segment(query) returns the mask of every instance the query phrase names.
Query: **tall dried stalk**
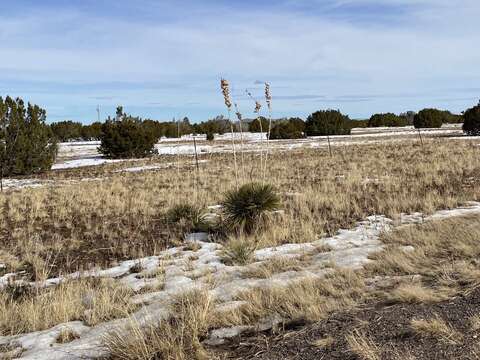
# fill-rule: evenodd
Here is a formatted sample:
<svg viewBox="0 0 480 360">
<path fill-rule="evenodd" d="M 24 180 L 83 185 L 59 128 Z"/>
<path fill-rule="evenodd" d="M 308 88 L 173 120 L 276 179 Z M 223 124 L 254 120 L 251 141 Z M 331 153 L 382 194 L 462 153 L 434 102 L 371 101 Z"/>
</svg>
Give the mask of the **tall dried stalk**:
<svg viewBox="0 0 480 360">
<path fill-rule="evenodd" d="M 272 99 L 270 89 L 270 84 L 266 82 L 265 83 L 265 98 L 267 105 L 269 113 L 269 124 L 267 136 L 267 142 L 265 160 L 264 168 L 263 173 L 263 179 L 265 180 L 266 173 L 268 164 L 269 146 L 269 142 L 271 133 L 272 117 L 272 105 L 271 107 Z"/>
<path fill-rule="evenodd" d="M 420 140 L 422 148 L 422 150 L 424 146 L 423 141 L 421 134 L 420 128 L 416 129 L 418 130 L 418 133 Z"/>
<path fill-rule="evenodd" d="M 195 185 L 195 190 L 196 188 L 195 195 L 195 201 L 199 200 L 198 199 L 197 194 L 198 194 L 197 190 L 200 176 L 200 172 L 199 165 L 197 150 L 196 139 L 196 134 L 193 134 L 194 149 L 195 157 L 196 168 Z"/>
<path fill-rule="evenodd" d="M 257 116 L 256 118 L 259 123 L 261 137 L 260 139 L 261 143 L 260 156 L 260 171 L 262 172 L 264 167 L 263 164 L 263 129 L 262 122 L 260 116 L 260 111 L 262 106 L 253 96 L 247 89 L 246 94 L 255 102 L 255 106 L 254 113 L 258 115 Z M 263 180 L 263 175 L 262 178 Z"/>
<path fill-rule="evenodd" d="M 180 165 L 179 152 L 177 149 L 176 153 L 176 157 L 177 175 L 177 179 L 180 179 Z M 177 123 L 177 137 L 180 141 L 180 124 L 179 119 L 180 117 L 178 116 L 176 121 Z M 178 190 L 179 192 L 180 186 L 177 181 Z M 174 119 L 175 121 L 175 118 Z"/>
<path fill-rule="evenodd" d="M 236 183 L 236 187 L 238 190 L 238 170 L 236 154 L 235 142 L 233 124 L 231 118 L 231 110 L 232 104 L 230 96 L 229 82 L 225 79 L 221 78 L 221 88 L 224 99 L 225 104 L 228 110 L 228 119 L 230 124 L 232 140 L 232 148 L 234 160 L 234 166 Z"/>
<path fill-rule="evenodd" d="M 234 104 L 237 118 L 239 122 L 240 128 L 240 152 L 241 156 L 242 174 L 242 178 L 244 182 L 245 172 L 244 151 L 244 145 L 243 128 L 242 115 L 239 110 L 236 102 Z"/>
</svg>

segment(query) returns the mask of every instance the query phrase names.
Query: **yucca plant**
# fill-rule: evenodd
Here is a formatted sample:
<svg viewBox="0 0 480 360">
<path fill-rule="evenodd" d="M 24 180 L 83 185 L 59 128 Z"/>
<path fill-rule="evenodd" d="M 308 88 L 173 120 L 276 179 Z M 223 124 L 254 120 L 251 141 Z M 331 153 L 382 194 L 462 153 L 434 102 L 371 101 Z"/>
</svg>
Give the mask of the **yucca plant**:
<svg viewBox="0 0 480 360">
<path fill-rule="evenodd" d="M 242 186 L 237 190 L 233 190 L 226 193 L 225 198 L 222 204 L 223 208 L 225 223 L 228 229 L 240 233 L 251 234 L 265 224 L 269 212 L 278 209 L 280 201 L 272 186 L 268 184 L 258 183 L 250 183 Z"/>
</svg>

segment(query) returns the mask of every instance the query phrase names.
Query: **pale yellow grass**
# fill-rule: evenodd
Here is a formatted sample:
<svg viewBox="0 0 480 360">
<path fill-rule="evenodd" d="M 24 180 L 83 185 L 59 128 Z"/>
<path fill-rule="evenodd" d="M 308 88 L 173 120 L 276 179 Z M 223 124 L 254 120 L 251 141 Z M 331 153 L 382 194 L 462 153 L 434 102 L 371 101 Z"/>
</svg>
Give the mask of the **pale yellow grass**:
<svg viewBox="0 0 480 360">
<path fill-rule="evenodd" d="M 15 298 L 5 290 L 0 293 L 0 335 L 11 335 L 47 329 L 59 324 L 75 320 L 82 320 L 88 325 L 94 325 L 118 317 L 125 317 L 137 307 L 129 303 L 129 299 L 134 292 L 116 284 L 113 280 L 97 280 L 72 280 L 50 289 L 33 289 L 21 297 Z"/>
<path fill-rule="evenodd" d="M 109 176 L 108 180 L 76 183 L 70 186 L 27 189 L 17 192 L 0 194 L 0 245 L 4 251 L 15 256 L 20 265 L 13 263 L 11 267 L 19 267 L 37 257 L 50 264 L 53 272 L 71 271 L 96 265 L 105 266 L 115 259 L 133 258 L 153 254 L 166 247 L 181 243 L 182 238 L 165 223 L 164 215 L 174 204 L 191 203 L 202 205 L 218 204 L 226 191 L 234 188 L 234 175 L 229 154 L 206 155 L 210 161 L 202 166 L 198 182 L 193 169 L 183 167 L 178 170 L 174 167 L 157 172 L 146 172 L 135 174 L 112 173 L 109 166 L 93 170 L 99 176 Z M 423 149 L 410 142 L 390 144 L 362 145 L 336 149 L 331 158 L 325 150 L 305 149 L 283 153 L 272 153 L 269 158 L 269 175 L 267 181 L 273 185 L 282 197 L 284 214 L 277 216 L 269 230 L 255 235 L 253 241 L 261 247 L 286 243 L 311 241 L 324 234 L 332 234 L 340 228 L 347 228 L 369 215 L 382 214 L 395 218 L 402 212 L 422 211 L 428 213 L 437 209 L 454 207 L 465 201 L 479 199 L 480 149 L 467 143 L 443 139 L 428 142 Z M 258 154 L 245 154 L 250 180 L 257 181 L 255 168 L 258 164 Z M 159 161 L 172 161 L 166 157 L 160 157 Z M 183 162 L 191 162 L 191 158 L 182 157 Z M 115 164 L 115 169 L 122 165 Z"/>
<path fill-rule="evenodd" d="M 105 343 L 111 354 L 111 359 L 132 360 L 150 360 L 156 358 L 166 359 L 185 360 L 195 359 L 200 360 L 206 360 L 211 358 L 200 343 L 201 338 L 205 336 L 212 321 L 213 310 L 213 301 L 206 291 L 192 291 L 181 296 L 177 299 L 171 309 L 172 315 L 169 319 L 159 320 L 158 324 L 142 327 L 132 318 L 127 333 L 122 329 L 113 332 L 105 338 Z"/>
<path fill-rule="evenodd" d="M 346 340 L 351 351 L 358 356 L 361 360 L 381 360 L 380 350 L 375 343 L 364 334 L 357 330 L 354 330 L 352 333 L 346 336 Z"/>
<path fill-rule="evenodd" d="M 451 296 L 455 294 L 455 291 L 447 288 L 434 289 L 423 285 L 420 283 L 404 283 L 392 290 L 388 296 L 388 300 L 392 302 L 409 303 L 432 303 L 439 302 L 443 301 L 447 299 Z"/>
<path fill-rule="evenodd" d="M 454 345 L 459 344 L 462 340 L 462 334 L 458 332 L 449 325 L 442 319 L 438 317 L 436 317 L 429 319 L 413 319 L 411 322 L 411 327 L 415 334 L 421 337 L 426 337 L 433 338 L 437 340 L 445 343 Z"/>
</svg>

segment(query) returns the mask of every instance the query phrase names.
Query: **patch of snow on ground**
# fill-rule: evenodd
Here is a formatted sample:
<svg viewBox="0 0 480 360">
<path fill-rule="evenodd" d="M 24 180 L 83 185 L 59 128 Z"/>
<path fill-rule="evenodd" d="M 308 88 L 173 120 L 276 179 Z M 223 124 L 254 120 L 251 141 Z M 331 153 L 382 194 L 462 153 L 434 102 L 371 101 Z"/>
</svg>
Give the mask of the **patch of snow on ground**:
<svg viewBox="0 0 480 360">
<path fill-rule="evenodd" d="M 169 306 L 175 296 L 193 289 L 206 289 L 219 303 L 219 308 L 228 308 L 241 305 L 235 299 L 237 292 L 258 287 L 286 286 L 292 282 L 314 277 L 319 278 L 332 271 L 327 264 L 335 263 L 338 267 L 359 268 L 369 261 L 368 255 L 383 248 L 379 238 L 382 232 L 393 229 L 393 221 L 383 216 L 371 216 L 351 230 L 341 230 L 334 236 L 317 240 L 307 244 L 289 244 L 255 251 L 256 262 L 245 266 L 227 266 L 221 260 L 222 248 L 220 244 L 198 241 L 199 251 L 186 250 L 182 247 L 171 248 L 163 251 L 160 255 L 122 262 L 117 266 L 103 270 L 92 270 L 87 272 L 71 274 L 67 278 L 73 278 L 83 276 L 92 276 L 113 278 L 136 291 L 159 285 L 159 280 L 145 275 L 152 273 L 162 265 L 166 274 L 162 290 L 140 293 L 133 298 L 132 302 L 145 305 L 129 318 L 118 319 L 90 327 L 78 322 L 74 322 L 58 325 L 48 330 L 21 335 L 0 337 L 0 345 L 12 345 L 17 344 L 23 348 L 21 359 L 56 360 L 64 360 L 73 358 L 94 359 L 108 355 L 105 348 L 101 345 L 105 335 L 112 331 L 125 331 L 133 321 L 142 327 L 169 317 Z M 279 256 L 298 257 L 307 253 L 313 256 L 301 271 L 289 271 L 278 273 L 267 279 L 244 278 L 245 271 L 253 268 L 264 262 Z M 451 210 L 440 211 L 426 218 L 420 214 L 404 215 L 401 223 L 408 224 L 429 220 L 480 213 L 480 203 L 472 202 L 469 206 Z M 55 341 L 62 327 L 70 327 L 79 334 L 80 338 L 65 344 L 57 344 Z M 229 336 L 241 332 L 247 328 L 229 330 L 225 329 L 213 333 L 212 342 L 219 342 L 222 335 Z M 266 319 L 260 328 L 267 328 L 274 325 L 280 319 Z M 66 278 L 55 278 L 46 281 L 43 286 L 54 286 Z M 0 287 L 8 282 L 8 274 L 0 278 Z M 141 268 L 140 273 L 132 273 L 133 268 Z M 322 251 L 326 245 L 331 251 Z"/>
<path fill-rule="evenodd" d="M 3 179 L 3 188 L 6 189 L 11 189 L 32 188 L 44 186 L 47 184 L 53 183 L 53 181 L 36 179 Z"/>
<path fill-rule="evenodd" d="M 106 159 L 100 156 L 85 158 L 70 160 L 55 164 L 52 166 L 52 170 L 59 170 L 77 168 L 81 167 L 94 166 L 102 165 L 108 163 L 112 163 L 126 161 L 122 159 Z"/>
</svg>

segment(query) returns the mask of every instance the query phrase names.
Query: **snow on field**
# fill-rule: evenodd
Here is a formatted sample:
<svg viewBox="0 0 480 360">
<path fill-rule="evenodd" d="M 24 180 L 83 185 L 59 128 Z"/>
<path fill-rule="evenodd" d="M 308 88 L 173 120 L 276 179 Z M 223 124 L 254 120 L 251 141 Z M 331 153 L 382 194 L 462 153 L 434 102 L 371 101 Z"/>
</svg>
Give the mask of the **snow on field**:
<svg viewBox="0 0 480 360">
<path fill-rule="evenodd" d="M 3 188 L 7 190 L 9 189 L 13 189 L 32 188 L 44 186 L 47 184 L 53 183 L 53 181 L 34 179 L 3 179 Z"/>
<path fill-rule="evenodd" d="M 242 133 L 234 132 L 233 137 L 235 140 L 254 141 L 266 140 L 267 136 L 267 132 L 260 133 L 244 132 Z M 191 135 L 184 135 L 179 138 L 169 138 L 163 137 L 160 139 L 160 143 L 166 142 L 187 141 L 192 141 L 192 143 L 194 139 L 201 141 L 206 141 L 206 135 L 204 134 L 195 135 L 189 134 Z M 214 139 L 218 141 L 231 141 L 232 135 L 230 132 L 222 134 L 215 134 Z"/>
<path fill-rule="evenodd" d="M 95 157 L 75 159 L 66 161 L 59 163 L 57 163 L 52 166 L 52 170 L 59 170 L 76 168 L 89 166 L 93 166 L 102 165 L 108 163 L 112 163 L 126 161 L 128 160 L 118 160 L 106 159 L 100 156 L 95 156 Z"/>
<path fill-rule="evenodd" d="M 118 172 L 128 172 L 133 173 L 147 171 L 157 170 L 178 166 L 182 166 L 186 165 L 184 164 L 185 163 L 179 164 L 173 162 L 169 162 L 167 163 L 157 164 L 151 165 L 147 165 L 135 167 L 126 168 L 115 171 Z M 199 165 L 200 164 L 209 162 L 207 160 L 198 160 Z M 187 165 L 192 166 L 196 164 L 193 160 L 192 162 L 187 164 Z"/>
<path fill-rule="evenodd" d="M 332 271 L 331 264 L 345 268 L 359 268 L 369 261 L 368 255 L 383 248 L 379 237 L 383 232 L 392 230 L 395 226 L 393 221 L 383 216 L 371 216 L 351 230 L 340 230 L 336 236 L 320 239 L 304 244 L 289 244 L 255 251 L 256 262 L 245 266 L 227 266 L 221 260 L 222 248 L 220 244 L 197 241 L 198 250 L 194 251 L 178 247 L 165 250 L 159 255 L 135 260 L 125 261 L 112 268 L 103 270 L 95 269 L 87 272 L 71 274 L 68 278 L 83 276 L 92 276 L 114 278 L 121 283 L 137 291 L 144 290 L 132 299 L 132 302 L 145 305 L 129 318 L 118 319 L 90 327 L 76 321 L 58 325 L 48 330 L 13 336 L 0 336 L 0 346 L 8 346 L 14 350 L 19 359 L 60 360 L 76 358 L 93 359 L 108 356 L 106 349 L 101 345 L 105 335 L 114 330 L 124 332 L 133 323 L 141 327 L 157 323 L 159 320 L 168 318 L 171 304 L 175 296 L 194 289 L 205 289 L 218 302 L 217 310 L 222 311 L 240 306 L 243 302 L 235 301 L 235 295 L 244 290 L 260 287 L 286 286 L 294 282 L 310 278 L 320 278 Z M 302 270 L 280 272 L 267 279 L 245 277 L 247 270 L 253 270 L 264 262 L 279 257 L 301 257 L 307 255 L 311 255 Z M 469 206 L 451 210 L 445 210 L 426 217 L 418 213 L 402 216 L 401 224 L 410 224 L 422 221 L 474 214 L 480 214 L 480 203 L 472 202 Z M 212 344 L 222 343 L 222 337 L 254 329 L 248 326 L 214 330 L 208 340 Z M 63 329 L 70 329 L 77 333 L 79 338 L 69 343 L 60 344 L 55 341 Z M 161 280 L 148 275 L 155 272 L 162 265 L 166 274 L 162 290 L 152 290 Z M 54 286 L 66 278 L 48 279 L 42 286 Z M 261 325 L 266 329 L 283 319 L 271 319 Z M 7 274 L 0 278 L 0 284 L 4 285 L 15 275 Z"/>
<path fill-rule="evenodd" d="M 190 144 L 186 145 L 158 143 L 154 146 L 160 155 L 191 155 L 195 154 L 195 148 L 194 144 Z M 226 146 L 198 145 L 198 143 L 196 147 L 198 153 L 204 153 L 219 152 L 223 149 L 230 149 Z"/>
</svg>

